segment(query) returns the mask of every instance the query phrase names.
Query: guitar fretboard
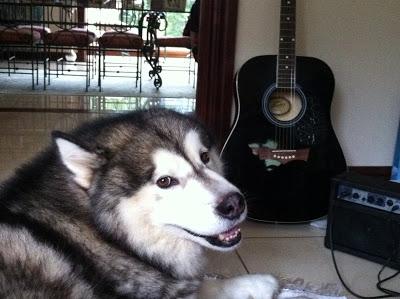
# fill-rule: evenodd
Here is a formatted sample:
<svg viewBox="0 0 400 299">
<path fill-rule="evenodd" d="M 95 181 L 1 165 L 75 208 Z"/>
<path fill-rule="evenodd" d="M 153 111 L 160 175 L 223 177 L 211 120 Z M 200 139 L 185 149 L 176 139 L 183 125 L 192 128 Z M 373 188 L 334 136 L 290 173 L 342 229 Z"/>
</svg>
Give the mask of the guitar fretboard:
<svg viewBox="0 0 400 299">
<path fill-rule="evenodd" d="M 279 51 L 277 65 L 277 87 L 283 89 L 294 88 L 296 79 L 295 77 L 296 69 L 295 71 L 296 63 L 295 53 L 296 31 L 296 0 L 282 0 L 281 3 L 280 22 Z"/>
</svg>

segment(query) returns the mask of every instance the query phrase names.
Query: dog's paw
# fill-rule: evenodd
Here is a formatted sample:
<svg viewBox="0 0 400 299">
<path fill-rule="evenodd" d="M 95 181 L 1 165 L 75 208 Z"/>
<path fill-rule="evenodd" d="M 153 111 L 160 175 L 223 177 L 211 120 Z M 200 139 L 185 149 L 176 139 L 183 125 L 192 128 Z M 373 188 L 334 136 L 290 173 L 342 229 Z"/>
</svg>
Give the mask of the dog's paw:
<svg viewBox="0 0 400 299">
<path fill-rule="evenodd" d="M 254 274 L 250 275 L 246 275 L 233 278 L 229 279 L 224 282 L 224 295 L 227 295 L 223 298 L 237 299 L 241 298 L 242 299 L 267 299 L 272 298 L 274 294 L 278 289 L 278 282 L 273 276 L 265 274 Z"/>
</svg>

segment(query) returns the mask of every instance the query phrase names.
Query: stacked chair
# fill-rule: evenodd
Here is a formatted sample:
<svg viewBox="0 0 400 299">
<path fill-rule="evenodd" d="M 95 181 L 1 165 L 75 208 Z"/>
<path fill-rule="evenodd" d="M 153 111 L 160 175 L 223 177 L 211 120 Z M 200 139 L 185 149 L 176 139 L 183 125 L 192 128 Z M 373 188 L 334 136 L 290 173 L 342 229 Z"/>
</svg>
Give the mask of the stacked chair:
<svg viewBox="0 0 400 299">
<path fill-rule="evenodd" d="M 44 51 L 45 55 L 44 66 L 44 88 L 51 83 L 51 76 L 54 75 L 57 77 L 65 75 L 74 76 L 84 76 L 86 80 L 85 89 L 88 91 L 91 79 L 94 75 L 97 49 L 96 45 L 97 37 L 95 33 L 88 29 L 88 24 L 79 19 L 79 9 L 84 9 L 83 5 L 79 5 L 75 0 L 65 0 L 61 6 L 55 6 L 47 7 L 47 13 L 49 17 L 51 26 L 58 28 L 50 33 L 45 35 L 44 42 Z M 77 52 L 83 62 L 77 62 L 72 59 L 69 62 L 65 57 L 65 53 L 74 53 Z M 55 70 L 50 66 L 55 65 Z"/>
<path fill-rule="evenodd" d="M 188 80 L 190 84 L 193 75 L 193 87 L 195 86 L 196 70 L 195 64 L 193 63 L 193 59 L 191 49 L 192 47 L 191 42 L 191 38 L 188 36 L 173 37 L 167 36 L 162 36 L 157 38 L 157 43 L 159 48 L 164 48 L 164 53 L 167 48 L 183 48 L 188 49 L 187 58 L 186 56 L 187 61 L 186 65 L 182 67 L 183 66 L 165 65 L 163 66 L 163 70 L 170 71 L 188 71 Z"/>
<path fill-rule="evenodd" d="M 38 85 L 39 69 L 39 57 L 38 53 L 39 49 L 43 43 L 43 39 L 46 33 L 50 32 L 49 28 L 34 24 L 40 20 L 35 20 L 32 12 L 36 9 L 35 2 L 20 2 L 17 0 L 0 0 L 0 42 L 1 60 L 7 61 L 7 66 L 2 65 L 0 68 L 0 73 L 8 73 L 8 77 L 14 74 L 30 74 L 32 79 L 32 89 L 35 89 L 35 77 Z M 30 56 L 30 61 L 24 60 L 24 56 Z"/>
<path fill-rule="evenodd" d="M 115 25 L 105 31 L 98 40 L 99 52 L 99 61 L 98 84 L 100 90 L 102 90 L 102 81 L 106 79 L 107 76 L 112 77 L 128 77 L 134 80 L 135 84 L 135 88 L 139 86 L 140 93 L 142 88 L 142 51 L 144 43 L 142 36 L 142 28 L 141 23 L 136 15 L 127 15 L 131 7 L 122 7 L 121 12 L 122 14 L 126 14 L 125 20 L 130 20 L 118 25 Z M 125 62 L 106 61 L 107 53 L 118 52 L 126 57 L 133 58 L 133 60 L 125 58 Z M 136 7 L 136 10 L 143 11 L 143 2 L 141 7 Z"/>
</svg>

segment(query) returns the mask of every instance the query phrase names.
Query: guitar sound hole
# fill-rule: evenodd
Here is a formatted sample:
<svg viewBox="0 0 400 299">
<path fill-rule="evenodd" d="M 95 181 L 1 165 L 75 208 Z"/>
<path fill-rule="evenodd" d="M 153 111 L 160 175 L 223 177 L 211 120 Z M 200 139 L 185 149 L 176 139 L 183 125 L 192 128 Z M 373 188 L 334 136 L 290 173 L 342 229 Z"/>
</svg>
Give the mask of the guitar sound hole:
<svg viewBox="0 0 400 299">
<path fill-rule="evenodd" d="M 263 104 L 263 112 L 272 123 L 279 126 L 291 126 L 301 119 L 304 114 L 306 106 L 305 98 L 303 93 L 297 89 L 295 91 L 274 89 L 269 91 L 264 95 Z"/>
</svg>

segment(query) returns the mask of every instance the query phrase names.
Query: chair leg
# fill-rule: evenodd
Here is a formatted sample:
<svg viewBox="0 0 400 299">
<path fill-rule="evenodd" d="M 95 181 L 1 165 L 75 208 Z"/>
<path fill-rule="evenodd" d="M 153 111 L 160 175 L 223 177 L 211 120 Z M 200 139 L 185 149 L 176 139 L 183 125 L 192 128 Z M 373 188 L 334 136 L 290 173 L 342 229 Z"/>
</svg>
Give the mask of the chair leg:
<svg viewBox="0 0 400 299">
<path fill-rule="evenodd" d="M 101 62 L 102 54 L 102 50 L 99 46 L 98 54 L 99 52 L 98 63 L 98 85 L 100 93 L 102 91 L 101 84 L 101 77 L 102 67 Z"/>
<path fill-rule="evenodd" d="M 39 58 L 39 45 L 37 45 L 36 48 L 36 58 L 35 56 L 36 60 L 36 85 L 39 85 L 39 60 L 38 62 Z"/>
<path fill-rule="evenodd" d="M 43 49 L 43 89 L 46 90 L 47 68 L 47 57 L 46 48 L 44 44 Z"/>
<path fill-rule="evenodd" d="M 11 74 L 11 66 L 10 61 L 9 52 L 8 50 L 7 57 L 7 63 L 8 75 L 10 78 Z"/>
<path fill-rule="evenodd" d="M 141 94 L 142 90 L 142 72 L 143 58 L 141 54 L 140 50 L 138 51 L 139 61 L 139 67 L 138 65 L 139 73 L 139 91 Z"/>
<path fill-rule="evenodd" d="M 16 73 L 16 54 L 14 49 L 14 55 L 12 56 L 13 60 L 12 59 L 13 63 L 13 72 Z"/>
<path fill-rule="evenodd" d="M 106 72 L 105 68 L 106 64 L 105 65 L 105 60 L 106 54 L 104 49 L 103 54 L 103 61 L 102 59 L 103 67 L 103 80 L 105 77 L 105 72 Z"/>
<path fill-rule="evenodd" d="M 48 62 L 47 67 L 48 67 L 47 71 L 48 75 L 47 80 L 48 78 L 48 85 L 50 85 L 51 69 L 51 62 L 50 58 L 48 58 Z"/>
<path fill-rule="evenodd" d="M 86 86 L 85 91 L 88 92 L 88 88 L 90 84 L 90 68 L 89 59 L 91 59 L 87 56 L 90 54 L 89 51 L 89 46 L 87 46 L 86 51 L 85 63 L 86 67 Z"/>
<path fill-rule="evenodd" d="M 139 50 L 137 50 L 136 53 L 136 73 L 135 80 L 136 78 L 135 83 L 135 88 L 139 87 L 138 86 L 139 72 Z"/>
<path fill-rule="evenodd" d="M 48 85 L 50 85 L 51 70 L 51 66 L 50 51 L 50 46 L 48 49 L 48 58 L 47 71 L 48 77 L 47 75 Z"/>
<path fill-rule="evenodd" d="M 31 58 L 31 68 L 32 84 L 32 90 L 36 89 L 35 88 L 35 72 L 34 65 L 35 67 L 33 55 L 34 53 L 34 45 L 31 45 L 30 49 L 31 51 L 30 50 Z"/>
</svg>

